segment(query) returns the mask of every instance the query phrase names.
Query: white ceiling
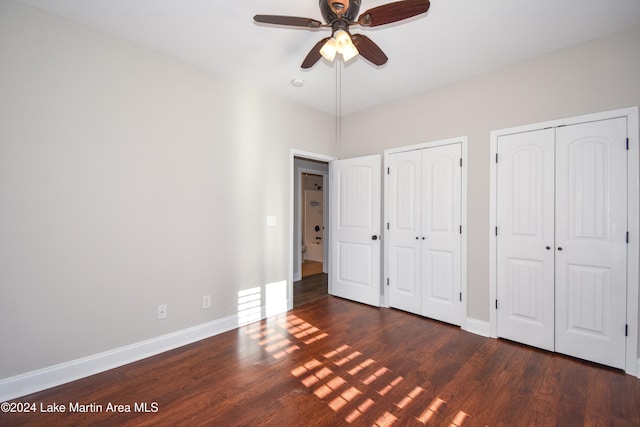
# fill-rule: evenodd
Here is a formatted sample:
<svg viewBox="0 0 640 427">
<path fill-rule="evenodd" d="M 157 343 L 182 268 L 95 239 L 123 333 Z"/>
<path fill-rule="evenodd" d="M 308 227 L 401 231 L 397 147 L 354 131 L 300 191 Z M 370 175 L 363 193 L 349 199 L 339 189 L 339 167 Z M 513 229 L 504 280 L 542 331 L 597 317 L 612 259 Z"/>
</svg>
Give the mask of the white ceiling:
<svg viewBox="0 0 640 427">
<path fill-rule="evenodd" d="M 430 12 L 403 22 L 370 29 L 352 27 L 352 32 L 366 34 L 382 48 L 389 58 L 389 63 L 379 68 L 358 57 L 342 68 L 323 59 L 309 70 L 301 70 L 300 64 L 315 43 L 330 34 L 328 30 L 309 30 L 257 25 L 251 20 L 254 14 L 277 14 L 307 17 L 322 20 L 317 0 L 20 0 L 23 2 L 226 75 L 232 76 L 261 89 L 332 114 L 346 114 L 423 91 L 571 45 L 640 26 L 640 0 L 432 0 Z M 362 0 L 361 11 L 387 3 L 391 0 Z M 301 89 L 289 84 L 293 78 L 303 79 L 306 83 Z M 341 93 L 338 98 L 336 87 L 340 79 Z"/>
</svg>

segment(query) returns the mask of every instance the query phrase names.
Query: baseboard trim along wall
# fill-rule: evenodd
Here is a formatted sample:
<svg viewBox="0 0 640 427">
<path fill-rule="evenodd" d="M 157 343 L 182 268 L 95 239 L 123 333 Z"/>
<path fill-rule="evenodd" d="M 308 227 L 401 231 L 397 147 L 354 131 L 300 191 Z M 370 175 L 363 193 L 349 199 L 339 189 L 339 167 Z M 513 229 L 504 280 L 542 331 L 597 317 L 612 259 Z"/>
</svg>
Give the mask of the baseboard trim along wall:
<svg viewBox="0 0 640 427">
<path fill-rule="evenodd" d="M 640 380 L 640 357 L 638 360 L 637 366 L 638 365 L 636 373 L 637 373 L 637 376 Z"/>
<path fill-rule="evenodd" d="M 205 339 L 237 328 L 242 325 L 238 314 L 231 316 L 154 338 L 86 357 L 0 380 L 0 402 L 6 401 L 61 385 L 134 362 Z M 265 318 L 265 307 L 261 309 L 262 315 L 260 320 Z"/>
<path fill-rule="evenodd" d="M 489 322 L 479 320 L 471 318 L 466 318 L 466 331 L 478 335 L 485 337 L 490 337 L 490 326 Z"/>
</svg>

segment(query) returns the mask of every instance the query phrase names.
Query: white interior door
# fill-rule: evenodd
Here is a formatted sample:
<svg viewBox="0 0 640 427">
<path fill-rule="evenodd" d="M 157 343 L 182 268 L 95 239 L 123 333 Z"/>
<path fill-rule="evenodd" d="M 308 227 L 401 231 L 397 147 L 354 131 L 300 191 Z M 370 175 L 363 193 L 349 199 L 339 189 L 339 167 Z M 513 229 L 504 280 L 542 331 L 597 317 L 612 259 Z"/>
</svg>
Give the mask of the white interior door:
<svg viewBox="0 0 640 427">
<path fill-rule="evenodd" d="M 422 298 L 420 242 L 421 230 L 420 224 L 421 218 L 421 150 L 413 150 L 389 155 L 388 193 L 386 200 L 388 204 L 388 242 L 389 306 L 417 314 L 422 314 Z"/>
<path fill-rule="evenodd" d="M 620 118 L 558 128 L 556 136 L 556 237 L 556 351 L 562 353 L 624 369 L 625 365 L 626 278 L 627 247 L 626 243 L 627 221 L 627 180 L 626 119 Z"/>
<path fill-rule="evenodd" d="M 554 350 L 554 151 L 554 128 L 503 136 L 498 139 L 497 190 L 497 302 L 497 332 L 498 336 L 552 351 Z"/>
<path fill-rule="evenodd" d="M 330 196 L 331 262 L 329 288 L 331 294 L 340 297 L 375 306 L 380 306 L 381 292 L 381 155 L 363 157 L 331 162 L 329 167 L 330 181 Z"/>
<path fill-rule="evenodd" d="M 460 144 L 452 144 L 422 150 L 422 179 L 421 218 L 422 230 L 420 237 L 422 263 L 422 315 L 457 325 L 461 325 L 461 231 L 461 179 L 462 171 L 460 162 L 462 157 Z"/>
</svg>

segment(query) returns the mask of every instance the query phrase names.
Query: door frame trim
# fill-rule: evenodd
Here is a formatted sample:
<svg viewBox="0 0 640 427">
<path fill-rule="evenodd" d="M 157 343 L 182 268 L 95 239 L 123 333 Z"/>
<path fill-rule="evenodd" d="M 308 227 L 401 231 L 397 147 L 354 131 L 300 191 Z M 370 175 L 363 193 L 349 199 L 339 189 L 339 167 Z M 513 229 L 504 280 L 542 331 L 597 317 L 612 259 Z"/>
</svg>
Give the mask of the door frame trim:
<svg viewBox="0 0 640 427">
<path fill-rule="evenodd" d="M 627 133 L 629 140 L 628 165 L 627 177 L 628 205 L 627 211 L 629 238 L 627 257 L 627 303 L 626 310 L 629 333 L 626 338 L 625 355 L 625 372 L 630 375 L 638 376 L 640 372 L 638 353 L 638 342 L 640 338 L 638 310 L 640 304 L 639 297 L 640 225 L 640 159 L 638 106 L 584 115 L 520 126 L 490 131 L 490 213 L 488 230 L 489 234 L 489 294 L 490 336 L 497 339 L 497 315 L 494 303 L 497 295 L 497 238 L 495 234 L 495 228 L 497 220 L 497 169 L 496 158 L 498 137 L 507 135 L 566 125 L 571 125 L 617 118 L 627 118 Z"/>
<path fill-rule="evenodd" d="M 338 158 L 324 154 L 320 154 L 292 148 L 289 154 L 289 222 L 289 235 L 288 276 L 287 296 L 288 294 L 287 309 L 290 310 L 293 308 L 293 294 L 294 272 L 294 255 L 295 247 L 294 243 L 295 213 L 295 183 L 297 179 L 297 173 L 295 165 L 295 157 L 312 160 L 330 163 Z M 325 229 L 329 228 L 329 218 L 325 219 Z M 330 259 L 327 259 L 327 272 L 331 268 L 330 263 Z M 323 244 L 329 245 L 328 232 L 326 235 L 327 239 Z M 328 186 L 324 195 L 325 201 L 328 196 Z"/>
<path fill-rule="evenodd" d="M 467 307 L 468 301 L 467 278 L 467 245 L 468 235 L 467 210 L 467 176 L 468 158 L 467 154 L 468 136 L 455 137 L 384 150 L 383 163 L 383 190 L 384 194 L 383 203 L 383 224 L 382 231 L 384 237 L 387 232 L 384 224 L 388 222 L 390 214 L 389 209 L 390 204 L 387 199 L 389 193 L 388 182 L 388 176 L 385 172 L 389 166 L 390 154 L 456 144 L 461 144 L 462 167 L 461 184 L 461 224 L 463 230 L 461 244 L 461 291 L 463 295 L 463 300 L 461 306 L 461 329 L 467 330 Z M 383 295 L 382 301 L 383 307 L 389 307 L 389 293 L 387 290 L 386 281 L 389 277 L 389 250 L 388 239 L 383 237 Z"/>
</svg>

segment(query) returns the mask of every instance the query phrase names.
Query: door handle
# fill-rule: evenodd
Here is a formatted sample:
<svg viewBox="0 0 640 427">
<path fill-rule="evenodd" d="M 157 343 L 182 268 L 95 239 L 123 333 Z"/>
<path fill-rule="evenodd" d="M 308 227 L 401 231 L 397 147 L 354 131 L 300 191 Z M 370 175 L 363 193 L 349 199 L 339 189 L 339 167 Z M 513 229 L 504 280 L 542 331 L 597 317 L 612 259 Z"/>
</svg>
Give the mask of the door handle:
<svg viewBox="0 0 640 427">
<path fill-rule="evenodd" d="M 379 237 L 376 235 L 372 235 L 371 239 L 375 241 L 376 239 L 377 241 Z"/>
<path fill-rule="evenodd" d="M 546 250 L 550 250 L 552 248 L 550 246 L 546 246 Z"/>
<path fill-rule="evenodd" d="M 562 251 L 564 249 L 562 247 L 558 247 L 558 251 Z"/>
</svg>

